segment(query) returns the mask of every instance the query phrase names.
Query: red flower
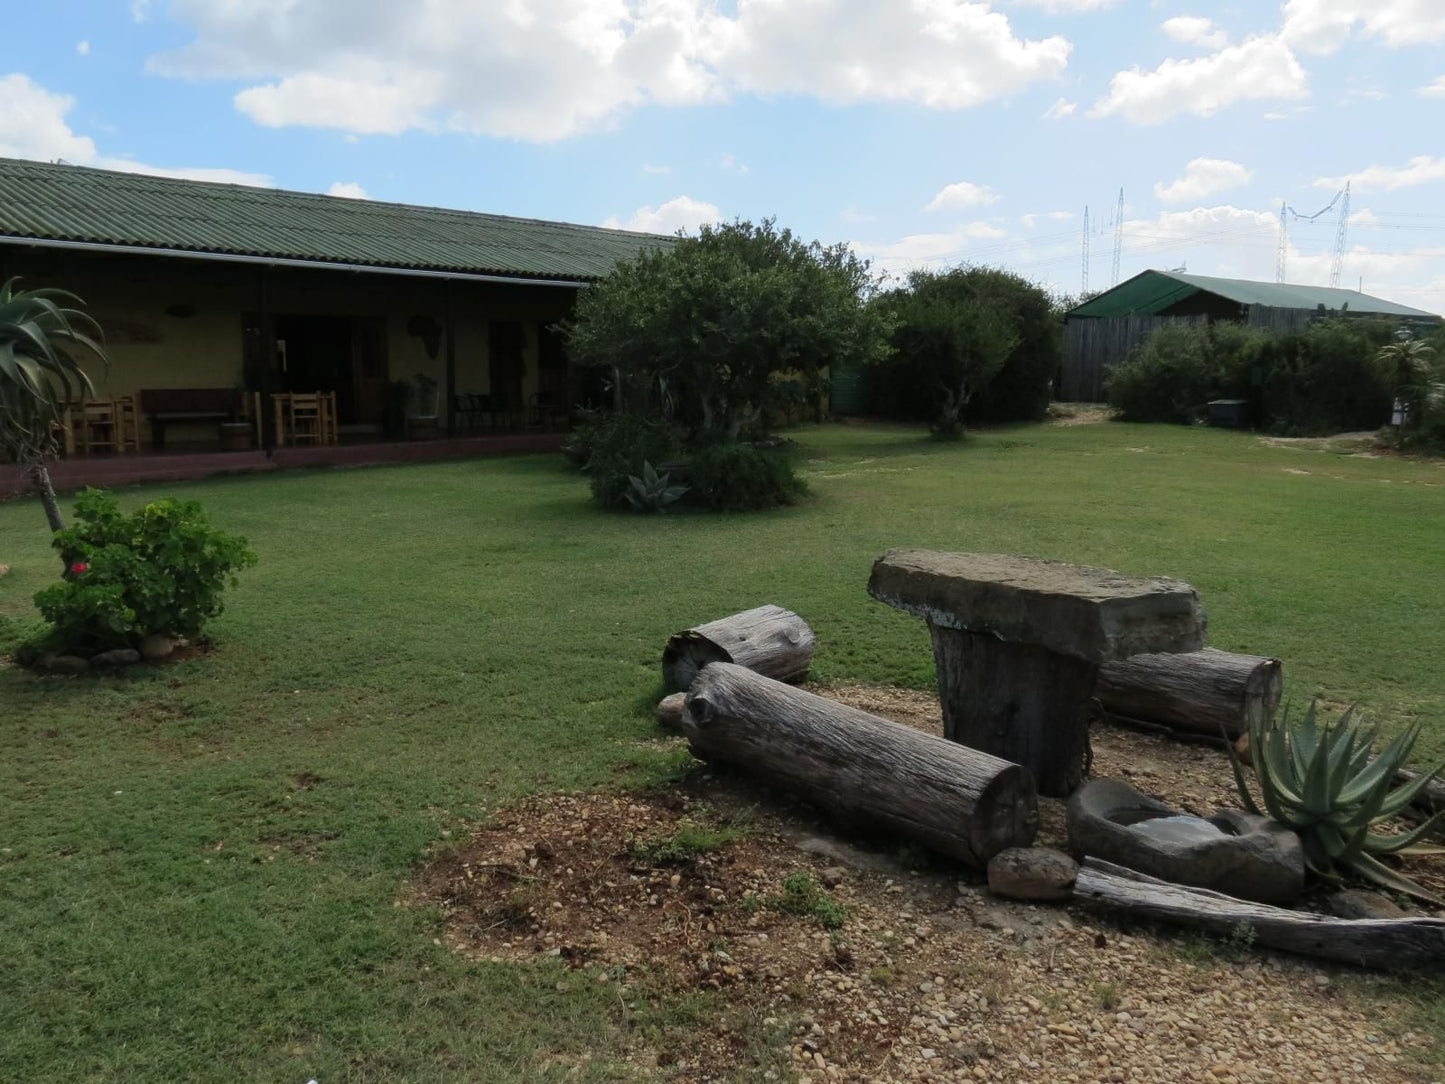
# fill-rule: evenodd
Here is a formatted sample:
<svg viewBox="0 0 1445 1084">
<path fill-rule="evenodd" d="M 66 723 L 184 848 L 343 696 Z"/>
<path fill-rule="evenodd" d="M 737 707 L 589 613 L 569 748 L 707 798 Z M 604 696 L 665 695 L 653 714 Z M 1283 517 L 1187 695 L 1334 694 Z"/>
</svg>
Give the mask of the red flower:
<svg viewBox="0 0 1445 1084">
<path fill-rule="evenodd" d="M 71 571 L 78 574 L 86 572 L 88 569 L 88 564 L 84 562 L 77 562 L 71 565 Z"/>
</svg>

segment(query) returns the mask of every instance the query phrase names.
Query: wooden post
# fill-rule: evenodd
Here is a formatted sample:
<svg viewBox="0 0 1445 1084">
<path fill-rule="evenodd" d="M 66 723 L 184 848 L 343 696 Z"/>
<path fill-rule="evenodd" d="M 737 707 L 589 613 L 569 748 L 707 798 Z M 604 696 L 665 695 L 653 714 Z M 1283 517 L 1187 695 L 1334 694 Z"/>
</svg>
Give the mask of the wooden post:
<svg viewBox="0 0 1445 1084">
<path fill-rule="evenodd" d="M 1024 767 L 775 681 L 735 664 L 714 662 L 699 672 L 686 698 L 679 726 L 700 756 L 736 765 L 774 784 L 783 794 L 797 794 L 846 819 L 869 821 L 940 852 L 980 867 L 1002 849 L 1031 846 L 1038 829 L 1038 804 L 1032 776 Z"/>
<path fill-rule="evenodd" d="M 455 436 L 456 355 L 455 350 L 455 333 L 453 303 L 453 282 L 448 278 L 445 282 L 445 326 L 444 331 L 446 344 L 445 367 L 445 388 L 446 404 L 445 408 L 446 430 L 448 437 Z"/>
<path fill-rule="evenodd" d="M 263 407 L 262 412 L 263 450 L 269 453 L 275 449 L 281 436 L 271 411 L 264 409 L 265 405 L 275 393 L 276 341 L 270 294 L 270 268 L 264 264 L 259 267 L 258 280 L 258 319 L 260 340 L 258 381 Z"/>
</svg>

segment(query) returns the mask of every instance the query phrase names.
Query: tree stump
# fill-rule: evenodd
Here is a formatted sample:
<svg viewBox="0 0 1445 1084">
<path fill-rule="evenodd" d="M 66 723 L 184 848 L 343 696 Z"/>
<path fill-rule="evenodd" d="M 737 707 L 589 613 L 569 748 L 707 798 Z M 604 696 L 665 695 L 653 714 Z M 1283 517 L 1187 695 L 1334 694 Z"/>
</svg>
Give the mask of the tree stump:
<svg viewBox="0 0 1445 1084">
<path fill-rule="evenodd" d="M 983 868 L 1001 849 L 1030 846 L 1038 830 L 1038 806 L 1032 776 L 1021 766 L 769 679 L 737 665 L 713 662 L 698 674 L 686 699 L 680 725 L 698 754 L 709 760 L 732 763 L 772 783 L 784 794 L 796 794 L 849 820 L 870 821 L 942 853 Z"/>
<path fill-rule="evenodd" d="M 1227 735 L 1232 741 L 1247 733 L 1251 723 L 1271 718 L 1280 703 L 1283 681 L 1280 660 L 1207 648 L 1200 651 L 1174 654 L 1142 654 L 1100 666 L 1095 695 L 1105 712 L 1127 720 L 1153 724 L 1173 730 L 1215 738 Z"/>
<path fill-rule="evenodd" d="M 664 680 L 669 690 L 680 691 L 688 689 L 700 669 L 712 662 L 734 663 L 780 681 L 800 681 L 807 675 L 816 645 L 815 635 L 806 622 L 795 613 L 774 605 L 765 605 L 677 633 L 666 643 L 662 661 Z"/>
<path fill-rule="evenodd" d="M 1109 570 L 1026 557 L 897 549 L 876 560 L 867 590 L 874 598 L 928 620 L 933 642 L 946 737 L 1025 766 L 1034 774 L 1040 794 L 1065 797 L 1084 779 L 1091 698 L 1100 664 L 1142 653 L 1196 651 L 1202 646 L 1205 619 L 1196 591 L 1186 583 L 1164 578 L 1129 578 Z"/>
</svg>

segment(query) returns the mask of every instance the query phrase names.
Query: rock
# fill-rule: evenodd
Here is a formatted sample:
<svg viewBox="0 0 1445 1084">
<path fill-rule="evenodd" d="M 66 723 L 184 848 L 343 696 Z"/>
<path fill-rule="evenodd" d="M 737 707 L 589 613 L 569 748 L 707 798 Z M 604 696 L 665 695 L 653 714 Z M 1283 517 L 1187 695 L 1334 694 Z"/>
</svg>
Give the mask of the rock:
<svg viewBox="0 0 1445 1084">
<path fill-rule="evenodd" d="M 153 634 L 143 638 L 140 648 L 141 655 L 147 660 L 154 661 L 162 659 L 168 656 L 174 651 L 175 641 L 169 637 Z"/>
<path fill-rule="evenodd" d="M 1090 780 L 1071 797 L 1066 811 L 1070 849 L 1077 855 L 1091 855 L 1177 884 L 1193 885 L 1264 903 L 1287 903 L 1302 893 L 1305 882 L 1304 854 L 1298 836 L 1273 820 L 1235 810 L 1219 810 L 1209 819 L 1186 817 L 1118 780 Z"/>
<path fill-rule="evenodd" d="M 1330 912 L 1339 917 L 1349 919 L 1396 919 L 1408 917 L 1407 912 L 1383 895 L 1373 891 L 1357 889 L 1345 889 L 1334 893 L 1326 899 L 1326 905 Z"/>
<path fill-rule="evenodd" d="M 94 666 L 109 667 L 115 667 L 133 665 L 141 660 L 141 652 L 127 647 L 103 652 L 93 656 L 90 661 Z"/>
<path fill-rule="evenodd" d="M 914 549 L 894 549 L 877 559 L 867 589 L 875 599 L 929 620 L 933 625 L 985 634 L 1003 642 L 1034 645 L 1054 653 L 1097 663 L 1144 653 L 1197 651 L 1203 647 L 1205 615 L 1194 587 L 1165 577 L 1129 578 L 1111 570 L 1030 557 L 996 554 L 963 554 Z"/>
<path fill-rule="evenodd" d="M 821 881 L 825 887 L 834 888 L 838 886 L 845 878 L 845 872 L 843 868 L 838 866 L 832 866 L 821 870 L 819 876 Z"/>
<path fill-rule="evenodd" d="M 1078 871 L 1078 864 L 1066 854 L 1050 848 L 1009 848 L 995 855 L 988 863 L 988 887 L 994 895 L 1023 900 L 1061 900 L 1071 898 Z"/>
<path fill-rule="evenodd" d="M 76 675 L 88 672 L 91 666 L 89 660 L 79 656 L 64 654 L 46 658 L 42 660 L 43 667 L 48 673 L 64 675 Z"/>
</svg>

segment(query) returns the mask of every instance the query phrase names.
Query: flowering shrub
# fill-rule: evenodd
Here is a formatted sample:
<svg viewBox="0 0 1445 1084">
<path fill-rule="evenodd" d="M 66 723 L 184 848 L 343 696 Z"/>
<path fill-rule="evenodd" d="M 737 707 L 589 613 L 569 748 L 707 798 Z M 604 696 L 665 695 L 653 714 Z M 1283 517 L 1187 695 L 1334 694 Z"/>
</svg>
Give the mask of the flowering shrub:
<svg viewBox="0 0 1445 1084">
<path fill-rule="evenodd" d="M 71 650 L 96 650 L 137 644 L 145 635 L 197 636 L 207 621 L 222 612 L 222 591 L 235 581 L 235 573 L 257 561 L 243 538 L 210 528 L 197 501 L 156 500 L 128 516 L 122 514 L 114 497 L 97 489 L 87 489 L 77 498 L 74 527 L 56 533 L 53 543 L 68 565 L 61 582 L 39 591 L 34 602 L 52 627 L 55 644 Z"/>
</svg>

